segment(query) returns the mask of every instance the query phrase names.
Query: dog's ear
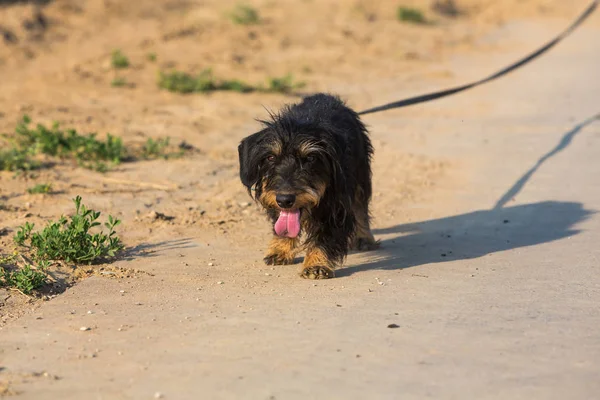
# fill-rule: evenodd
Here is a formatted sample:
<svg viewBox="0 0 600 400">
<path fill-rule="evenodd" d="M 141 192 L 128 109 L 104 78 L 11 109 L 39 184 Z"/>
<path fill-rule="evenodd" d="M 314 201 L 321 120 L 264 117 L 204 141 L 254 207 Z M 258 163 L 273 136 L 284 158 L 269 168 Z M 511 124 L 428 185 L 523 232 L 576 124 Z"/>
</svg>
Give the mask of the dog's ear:
<svg viewBox="0 0 600 400">
<path fill-rule="evenodd" d="M 249 190 L 258 182 L 259 178 L 260 161 L 259 156 L 259 144 L 266 131 L 264 130 L 249 136 L 242 140 L 238 147 L 240 170 L 240 177 L 241 181 L 247 188 Z"/>
</svg>

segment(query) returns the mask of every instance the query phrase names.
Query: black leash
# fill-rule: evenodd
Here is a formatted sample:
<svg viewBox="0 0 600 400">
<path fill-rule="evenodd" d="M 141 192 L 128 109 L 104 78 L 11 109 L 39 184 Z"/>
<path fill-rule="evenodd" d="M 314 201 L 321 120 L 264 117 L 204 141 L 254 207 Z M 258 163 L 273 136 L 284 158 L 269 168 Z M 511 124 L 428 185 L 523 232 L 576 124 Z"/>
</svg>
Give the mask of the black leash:
<svg viewBox="0 0 600 400">
<path fill-rule="evenodd" d="M 585 21 L 596 9 L 600 0 L 593 0 L 584 12 L 564 31 L 541 48 L 522 59 L 510 65 L 488 77 L 468 84 L 453 88 L 422 95 L 417 96 L 365 110 L 358 113 L 359 115 L 363 115 L 392 109 L 404 107 L 433 100 L 452 95 L 483 84 L 489 82 L 507 74 L 516 69 L 530 62 L 545 53 L 569 35 Z"/>
</svg>

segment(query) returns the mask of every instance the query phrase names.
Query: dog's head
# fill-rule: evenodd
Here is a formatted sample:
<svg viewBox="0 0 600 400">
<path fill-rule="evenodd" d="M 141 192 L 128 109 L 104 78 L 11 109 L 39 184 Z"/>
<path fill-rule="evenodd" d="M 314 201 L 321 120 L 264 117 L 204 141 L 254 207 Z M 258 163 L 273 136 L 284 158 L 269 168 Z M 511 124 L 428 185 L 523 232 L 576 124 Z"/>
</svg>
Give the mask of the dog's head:
<svg viewBox="0 0 600 400">
<path fill-rule="evenodd" d="M 276 210 L 278 217 L 275 227 L 275 232 L 281 236 L 296 237 L 300 229 L 300 217 L 302 213 L 309 213 L 319 205 L 327 192 L 335 192 L 336 186 L 344 184 L 339 161 L 340 149 L 329 129 L 318 122 L 305 122 L 296 118 L 286 109 L 281 115 L 273 115 L 271 121 L 263 121 L 264 129 L 244 139 L 239 146 L 240 177 L 242 182 L 248 189 L 253 197 L 267 209 Z"/>
</svg>

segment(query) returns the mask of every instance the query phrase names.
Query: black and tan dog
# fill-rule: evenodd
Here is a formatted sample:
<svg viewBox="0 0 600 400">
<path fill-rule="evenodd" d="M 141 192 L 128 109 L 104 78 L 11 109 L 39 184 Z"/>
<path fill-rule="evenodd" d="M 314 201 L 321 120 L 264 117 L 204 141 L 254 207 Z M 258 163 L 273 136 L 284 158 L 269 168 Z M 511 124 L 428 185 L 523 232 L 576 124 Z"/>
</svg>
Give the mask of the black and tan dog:
<svg viewBox="0 0 600 400">
<path fill-rule="evenodd" d="M 369 204 L 372 191 L 370 161 L 373 151 L 366 129 L 355 112 L 346 106 L 339 98 L 325 94 L 318 94 L 306 98 L 299 104 L 285 107 L 280 113 L 272 115 L 270 121 L 262 121 L 264 129 L 244 139 L 239 146 L 240 178 L 251 194 L 266 210 L 274 225 L 274 236 L 264 259 L 267 264 L 291 264 L 301 247 L 300 236 L 305 235 L 306 258 L 299 272 L 302 277 L 312 279 L 333 278 L 335 267 L 340 265 L 350 249 L 371 250 L 378 246 L 371 233 L 369 223 Z"/>
</svg>

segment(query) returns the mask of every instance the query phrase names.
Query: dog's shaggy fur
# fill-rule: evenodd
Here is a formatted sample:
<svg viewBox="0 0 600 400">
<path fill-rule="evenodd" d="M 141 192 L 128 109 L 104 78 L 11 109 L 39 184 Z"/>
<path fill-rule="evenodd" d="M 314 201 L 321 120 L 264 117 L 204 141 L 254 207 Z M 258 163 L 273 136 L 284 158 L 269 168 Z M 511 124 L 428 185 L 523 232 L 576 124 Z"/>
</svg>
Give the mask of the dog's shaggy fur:
<svg viewBox="0 0 600 400">
<path fill-rule="evenodd" d="M 291 264 L 300 248 L 300 233 L 305 236 L 306 257 L 299 271 L 301 277 L 312 279 L 333 278 L 335 268 L 340 265 L 351 247 L 360 250 L 371 250 L 378 246 L 371 233 L 369 223 L 369 204 L 372 191 L 370 162 L 373 151 L 366 129 L 356 113 L 345 105 L 337 96 L 318 94 L 306 98 L 299 104 L 285 107 L 280 113 L 272 115 L 270 121 L 262 121 L 264 129 L 244 139 L 239 146 L 240 178 L 251 194 L 266 210 L 274 225 L 274 235 L 264 260 L 268 264 Z"/>
</svg>

